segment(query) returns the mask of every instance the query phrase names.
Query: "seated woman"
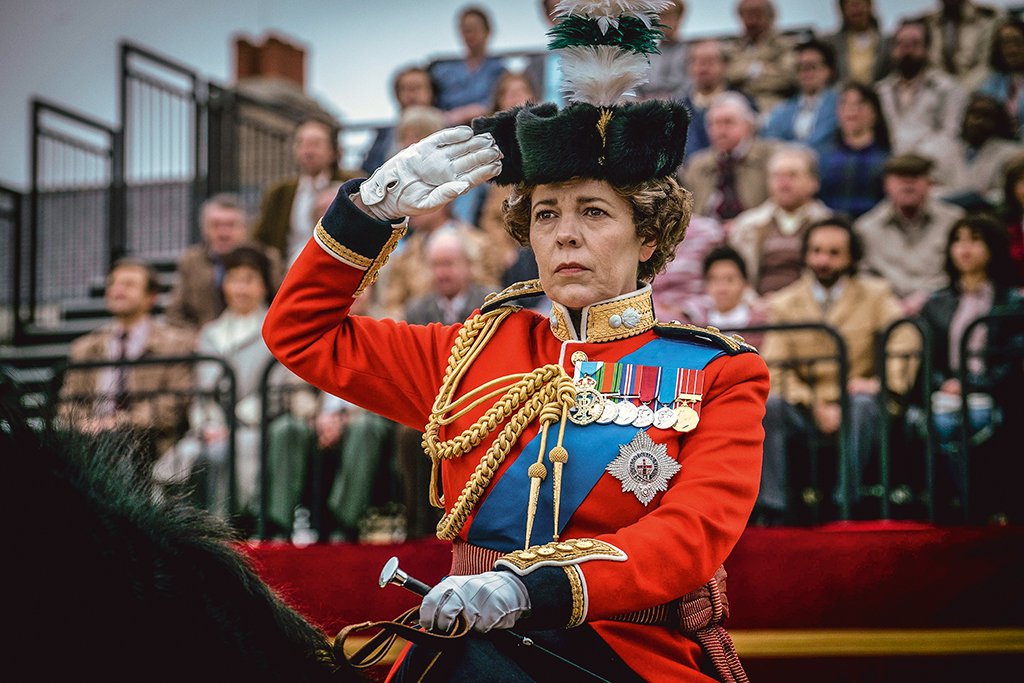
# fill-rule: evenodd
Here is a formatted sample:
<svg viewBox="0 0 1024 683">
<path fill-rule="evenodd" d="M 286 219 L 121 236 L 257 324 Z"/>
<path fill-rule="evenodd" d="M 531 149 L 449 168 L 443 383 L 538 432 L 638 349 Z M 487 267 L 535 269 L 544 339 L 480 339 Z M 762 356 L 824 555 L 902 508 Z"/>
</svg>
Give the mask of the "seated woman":
<svg viewBox="0 0 1024 683">
<path fill-rule="evenodd" d="M 1024 376 L 1019 362 L 1000 362 L 998 355 L 1011 330 L 999 325 L 976 327 L 966 342 L 967 358 L 961 358 L 961 346 L 965 332 L 973 320 L 1010 305 L 1019 305 L 1021 299 L 1010 286 L 1011 273 L 1006 232 L 995 219 L 985 215 L 963 217 L 953 225 L 947 244 L 946 267 L 951 284 L 931 296 L 922 309 L 921 316 L 931 332 L 932 350 L 933 422 L 941 453 L 949 467 L 960 499 L 967 493 L 962 487 L 967 460 L 960 448 L 961 406 L 966 390 L 971 436 L 976 443 L 984 440 L 1001 422 L 1020 414 L 1020 389 Z M 970 387 L 962 387 L 960 379 L 962 373 Z"/>
<path fill-rule="evenodd" d="M 1024 146 L 1015 139 L 1012 120 L 1005 107 L 994 97 L 976 93 L 971 96 L 963 115 L 960 134 L 952 146 L 948 140 L 933 139 L 922 146 L 922 154 L 935 160 L 933 178 L 935 195 L 962 206 L 969 211 L 980 208 L 992 210 L 1004 201 L 1003 192 L 1006 170 L 1010 162 L 1024 151 Z"/>
<path fill-rule="evenodd" d="M 889 133 L 877 94 L 870 86 L 854 82 L 846 85 L 840 90 L 837 110 L 839 129 L 833 142 L 822 150 L 819 161 L 820 183 L 819 197 L 833 211 L 845 213 L 853 220 L 871 209 L 884 198 L 883 183 L 883 167 L 891 152 Z"/>
<path fill-rule="evenodd" d="M 1024 131 L 1024 76 L 1024 22 L 1013 14 L 1007 16 L 997 28 L 994 38 L 989 63 L 991 72 L 978 89 L 981 93 L 994 97 L 1004 105 L 1014 121 L 1015 138 L 1021 139 Z"/>
<path fill-rule="evenodd" d="M 191 473 L 203 490 L 197 493 L 206 507 L 222 516 L 238 514 L 245 518 L 254 518 L 260 513 L 260 438 L 262 381 L 268 366 L 274 360 L 260 332 L 273 292 L 269 261 L 263 253 L 251 247 L 239 247 L 224 258 L 225 271 L 222 286 L 226 310 L 200 330 L 197 353 L 224 357 L 235 375 L 235 409 L 236 428 L 234 473 L 236 484 L 236 500 L 229 502 L 230 475 L 227 416 L 219 403 L 211 398 L 224 378 L 221 366 L 210 362 L 198 364 L 197 382 L 202 398 L 192 406 L 190 418 L 196 460 Z M 268 463 L 269 498 L 267 514 L 271 527 L 279 533 L 291 528 L 293 510 L 301 494 L 307 458 L 312 449 L 312 430 L 309 423 L 315 398 L 303 382 L 276 362 L 268 383 L 274 395 L 285 398 L 290 409 L 269 426 Z"/>
<path fill-rule="evenodd" d="M 768 325 L 768 311 L 764 302 L 749 285 L 745 262 L 740 254 L 730 246 L 724 245 L 712 250 L 703 261 L 703 277 L 706 294 L 696 302 L 690 320 L 699 325 L 708 325 L 727 333 L 740 332 L 747 343 L 759 348 L 763 340 L 763 332 L 745 333 L 744 328 Z"/>
</svg>

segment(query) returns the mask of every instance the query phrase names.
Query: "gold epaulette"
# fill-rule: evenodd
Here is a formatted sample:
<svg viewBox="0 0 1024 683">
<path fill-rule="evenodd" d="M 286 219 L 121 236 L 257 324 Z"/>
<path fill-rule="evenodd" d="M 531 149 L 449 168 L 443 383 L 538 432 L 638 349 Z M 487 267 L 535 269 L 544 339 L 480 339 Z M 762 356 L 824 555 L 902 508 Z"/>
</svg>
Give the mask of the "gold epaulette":
<svg viewBox="0 0 1024 683">
<path fill-rule="evenodd" d="M 500 292 L 492 293 L 487 296 L 481 309 L 481 313 L 486 313 L 518 299 L 525 297 L 531 297 L 543 295 L 544 291 L 541 286 L 539 278 L 515 283 L 507 287 Z"/>
<path fill-rule="evenodd" d="M 738 334 L 725 334 L 715 327 L 702 327 L 673 321 L 668 323 L 657 322 L 654 327 L 655 333 L 663 337 L 688 341 L 702 342 L 716 346 L 730 355 L 752 352 L 757 354 L 757 349 L 748 343 Z"/>
</svg>

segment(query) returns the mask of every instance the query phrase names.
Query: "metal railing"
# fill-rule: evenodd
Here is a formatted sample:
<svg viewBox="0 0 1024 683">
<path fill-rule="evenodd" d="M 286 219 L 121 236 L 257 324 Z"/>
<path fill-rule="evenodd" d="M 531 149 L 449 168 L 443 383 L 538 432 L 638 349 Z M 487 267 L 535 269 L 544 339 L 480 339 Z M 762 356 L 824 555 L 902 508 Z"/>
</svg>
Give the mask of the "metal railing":
<svg viewBox="0 0 1024 683">
<path fill-rule="evenodd" d="M 0 279 L 0 343 L 7 343 L 17 340 L 16 322 L 17 314 L 16 308 L 21 297 L 23 249 L 22 243 L 24 236 L 22 227 L 23 213 L 22 194 L 16 190 L 0 185 L 0 261 L 0 272 L 10 273 L 10 277 Z"/>
<path fill-rule="evenodd" d="M 16 307 L 16 338 L 23 339 L 29 325 L 55 324 L 59 315 L 41 316 L 46 307 L 56 307 L 65 299 L 87 296 L 90 283 L 97 273 L 106 273 L 113 260 L 126 253 L 123 202 L 123 186 L 120 165 L 122 138 L 119 131 L 104 122 L 39 99 L 31 102 L 32 139 L 30 208 L 25 237 L 20 237 L 24 251 L 16 262 L 14 281 L 24 283 L 24 289 L 18 288 L 23 298 Z"/>
</svg>

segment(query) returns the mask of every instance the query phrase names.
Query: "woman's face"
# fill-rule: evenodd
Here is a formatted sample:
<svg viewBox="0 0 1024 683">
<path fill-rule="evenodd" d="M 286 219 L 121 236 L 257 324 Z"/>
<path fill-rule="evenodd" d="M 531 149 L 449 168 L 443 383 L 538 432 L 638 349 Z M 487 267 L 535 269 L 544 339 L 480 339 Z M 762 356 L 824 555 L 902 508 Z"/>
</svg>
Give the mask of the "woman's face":
<svg viewBox="0 0 1024 683">
<path fill-rule="evenodd" d="M 1024 35 L 1016 27 L 1010 26 L 1005 26 L 1000 29 L 998 33 L 999 48 L 1001 52 L 1003 59 L 1011 71 L 1015 72 L 1020 71 L 1024 71 Z"/>
<path fill-rule="evenodd" d="M 986 272 L 990 256 L 987 246 L 983 240 L 969 228 L 961 227 L 957 231 L 953 241 L 950 246 L 950 256 L 953 264 L 960 274 L 982 274 Z"/>
<path fill-rule="evenodd" d="M 656 246 L 655 242 L 643 243 L 636 233 L 631 205 L 616 193 L 606 181 L 580 180 L 566 183 L 536 186 L 531 195 L 530 242 L 538 264 L 541 283 L 549 298 L 570 308 L 577 309 L 636 290 L 638 264 L 650 258 Z"/>
<path fill-rule="evenodd" d="M 845 90 L 840 96 L 837 111 L 840 127 L 843 134 L 850 135 L 862 134 L 866 131 L 872 131 L 876 123 L 877 116 L 871 104 L 857 90 Z"/>
<path fill-rule="evenodd" d="M 227 309 L 237 314 L 243 315 L 253 312 L 265 304 L 268 293 L 259 270 L 250 266 L 243 265 L 232 268 L 225 272 L 223 282 L 223 290 Z"/>
<path fill-rule="evenodd" d="M 489 35 L 483 20 L 476 13 L 468 13 L 461 19 L 459 28 L 463 42 L 469 52 L 473 53 L 478 52 L 482 52 L 486 44 Z"/>
<path fill-rule="evenodd" d="M 507 80 L 498 98 L 497 105 L 498 110 L 503 111 L 518 106 L 525 105 L 536 98 L 529 82 L 525 78 L 515 77 Z"/>
<path fill-rule="evenodd" d="M 737 264 L 730 260 L 724 259 L 712 263 L 705 277 L 705 287 L 708 294 L 712 299 L 715 309 L 720 312 L 727 312 L 732 310 L 740 303 L 746 287 L 746 282 Z"/>
</svg>

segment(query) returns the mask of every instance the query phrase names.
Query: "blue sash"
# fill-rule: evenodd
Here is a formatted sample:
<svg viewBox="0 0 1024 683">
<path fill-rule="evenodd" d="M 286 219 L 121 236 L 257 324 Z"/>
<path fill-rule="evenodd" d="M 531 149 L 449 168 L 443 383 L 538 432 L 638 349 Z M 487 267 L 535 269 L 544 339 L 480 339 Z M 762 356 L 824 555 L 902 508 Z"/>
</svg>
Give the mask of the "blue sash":
<svg viewBox="0 0 1024 683">
<path fill-rule="evenodd" d="M 537 459 L 540 443 L 539 432 L 525 447 L 499 480 L 491 484 L 489 492 L 477 509 L 467 537 L 469 543 L 502 552 L 524 547 L 530 482 L 527 470 Z M 593 424 L 582 427 L 567 421 L 563 443 L 569 454 L 569 459 L 563 470 L 560 507 L 559 533 L 605 472 L 605 468 L 618 454 L 619 445 L 627 443 L 637 435 L 638 427 L 611 424 Z M 680 368 L 701 369 L 724 352 L 718 349 L 682 341 L 658 338 L 616 361 L 625 364 L 657 366 L 671 369 Z M 553 531 L 553 495 L 551 465 L 544 457 L 550 475 L 542 482 L 531 540 L 535 544 L 550 541 Z M 548 429 L 548 451 L 557 444 L 558 427 L 556 423 Z"/>
</svg>

